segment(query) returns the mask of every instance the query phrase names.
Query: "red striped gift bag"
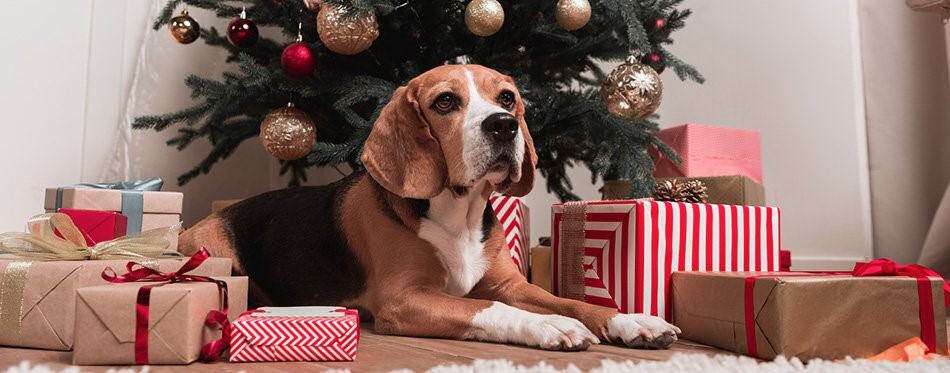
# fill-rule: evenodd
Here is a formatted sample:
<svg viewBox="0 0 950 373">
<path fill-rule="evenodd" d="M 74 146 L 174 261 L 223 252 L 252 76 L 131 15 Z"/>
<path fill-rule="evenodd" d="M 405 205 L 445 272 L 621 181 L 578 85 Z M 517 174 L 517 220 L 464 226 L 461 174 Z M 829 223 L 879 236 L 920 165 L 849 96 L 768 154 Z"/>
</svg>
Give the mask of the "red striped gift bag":
<svg viewBox="0 0 950 373">
<path fill-rule="evenodd" d="M 265 307 L 246 312 L 233 322 L 230 341 L 229 362 L 323 361 L 350 361 L 355 360 L 359 337 L 359 318 L 356 310 L 350 310 L 340 307 Z"/>
<path fill-rule="evenodd" d="M 617 309 L 624 313 L 645 313 L 670 319 L 669 280 L 671 273 L 677 271 L 775 271 L 779 269 L 780 229 L 780 210 L 772 207 L 681 203 L 646 200 L 572 202 L 552 205 L 552 267 L 553 291 L 557 295 Z"/>
<path fill-rule="evenodd" d="M 528 253 L 530 241 L 529 228 L 529 210 L 521 198 L 497 194 L 493 194 L 490 198 L 490 203 L 493 210 L 504 231 L 506 243 L 510 252 L 513 261 L 523 275 L 527 276 L 529 267 L 528 258 Z"/>
</svg>

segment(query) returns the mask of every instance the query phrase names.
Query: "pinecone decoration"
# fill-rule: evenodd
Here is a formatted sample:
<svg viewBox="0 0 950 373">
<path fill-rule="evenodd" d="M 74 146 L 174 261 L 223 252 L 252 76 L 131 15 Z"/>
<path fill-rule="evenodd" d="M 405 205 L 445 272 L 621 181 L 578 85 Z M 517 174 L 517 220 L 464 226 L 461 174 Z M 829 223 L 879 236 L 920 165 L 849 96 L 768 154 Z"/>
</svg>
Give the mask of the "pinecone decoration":
<svg viewBox="0 0 950 373">
<path fill-rule="evenodd" d="M 655 185 L 654 199 L 660 201 L 682 202 L 691 203 L 706 203 L 708 198 L 707 189 L 706 185 L 701 180 L 694 180 L 680 181 L 676 179 L 672 179 L 659 182 Z"/>
</svg>

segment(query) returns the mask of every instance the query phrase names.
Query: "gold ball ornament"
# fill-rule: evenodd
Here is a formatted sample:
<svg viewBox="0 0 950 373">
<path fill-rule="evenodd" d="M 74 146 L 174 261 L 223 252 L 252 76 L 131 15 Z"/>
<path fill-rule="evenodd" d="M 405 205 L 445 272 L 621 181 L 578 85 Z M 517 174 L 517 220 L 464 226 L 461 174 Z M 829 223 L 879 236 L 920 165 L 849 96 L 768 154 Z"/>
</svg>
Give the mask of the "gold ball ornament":
<svg viewBox="0 0 950 373">
<path fill-rule="evenodd" d="M 305 156 L 311 152 L 316 140 L 316 131 L 314 123 L 306 113 L 290 104 L 288 106 L 274 110 L 268 113 L 263 120 L 260 127 L 260 138 L 265 149 L 276 158 L 283 160 L 295 160 Z"/>
<path fill-rule="evenodd" d="M 636 57 L 630 56 L 626 61 L 610 72 L 602 84 L 600 94 L 606 105 L 608 112 L 626 120 L 642 119 L 654 113 L 660 105 L 663 91 L 662 81 L 656 71 L 646 65 L 639 63 Z"/>
<path fill-rule="evenodd" d="M 486 37 L 494 34 L 499 31 L 504 22 L 504 11 L 501 4 L 496 0 L 472 0 L 466 7 L 464 17 L 465 23 L 469 31 L 476 35 Z"/>
<path fill-rule="evenodd" d="M 200 34 L 200 27 L 197 21 L 188 15 L 187 10 L 182 10 L 182 12 L 177 16 L 170 19 L 168 27 L 173 38 L 181 44 L 189 44 L 197 40 Z"/>
<path fill-rule="evenodd" d="M 379 35 L 378 23 L 374 14 L 352 16 L 346 14 L 348 8 L 341 6 L 335 6 L 328 4 L 323 4 L 320 8 L 317 18 L 317 32 L 322 43 L 333 52 L 344 55 L 355 55 L 368 49 Z"/>
<path fill-rule="evenodd" d="M 591 18 L 591 6 L 588 0 L 558 0 L 555 9 L 555 17 L 559 25 L 567 31 L 572 31 L 577 30 L 585 26 Z"/>
</svg>

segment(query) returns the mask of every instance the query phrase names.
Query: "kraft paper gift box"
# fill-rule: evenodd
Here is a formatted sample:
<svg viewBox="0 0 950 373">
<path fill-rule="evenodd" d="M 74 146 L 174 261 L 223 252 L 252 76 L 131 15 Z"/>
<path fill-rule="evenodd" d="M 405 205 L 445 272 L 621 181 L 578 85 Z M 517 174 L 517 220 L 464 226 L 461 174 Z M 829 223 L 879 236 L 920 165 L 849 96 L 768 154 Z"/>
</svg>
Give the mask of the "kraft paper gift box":
<svg viewBox="0 0 950 373">
<path fill-rule="evenodd" d="M 489 199 L 493 210 L 504 231 L 506 243 L 513 260 L 521 273 L 527 277 L 529 268 L 529 255 L 528 251 L 530 246 L 529 222 L 530 212 L 527 206 L 521 198 L 497 194 L 492 194 Z"/>
<path fill-rule="evenodd" d="M 99 242 L 112 240 L 126 235 L 126 229 L 127 219 L 124 215 L 114 212 L 108 211 L 82 210 L 62 208 L 58 212 L 68 215 L 83 234 L 87 245 L 92 246 Z"/>
<path fill-rule="evenodd" d="M 128 235 L 151 229 L 175 225 L 179 222 L 183 204 L 183 194 L 179 192 L 161 192 L 161 179 L 154 178 L 141 181 L 74 185 L 56 188 L 46 188 L 44 206 L 47 212 L 54 212 L 60 208 L 65 208 L 120 212 L 128 218 Z"/>
<path fill-rule="evenodd" d="M 779 269 L 780 213 L 778 208 L 770 207 L 681 203 L 644 200 L 570 202 L 552 205 L 552 274 L 554 294 L 616 309 L 624 313 L 645 313 L 670 319 L 669 294 L 669 278 L 673 271 L 773 271 Z"/>
<path fill-rule="evenodd" d="M 849 275 L 832 276 L 801 273 L 683 273 L 673 273 L 673 323 L 683 330 L 682 338 L 764 359 L 771 359 L 779 355 L 805 360 L 815 358 L 830 359 L 870 357 L 906 339 L 917 336 L 927 339 L 921 332 L 929 334 L 936 353 L 947 355 L 947 337 L 943 283 L 939 278 L 926 279 L 921 288 L 916 278 L 902 276 L 888 277 L 853 277 Z M 928 297 L 931 301 L 925 307 L 921 300 Z M 927 296 L 920 297 L 920 290 Z"/>
<path fill-rule="evenodd" d="M 220 331 L 205 324 L 209 312 L 221 309 L 222 302 L 218 286 L 210 282 L 180 282 L 166 284 L 152 288 L 148 305 L 148 326 L 147 337 L 147 364 L 188 364 L 198 359 L 202 346 L 220 337 Z M 87 287 L 77 289 L 76 308 L 75 348 L 73 354 L 73 365 L 123 365 L 136 364 L 136 312 L 139 289 L 155 282 L 135 282 Z M 229 319 L 235 319 L 246 310 L 247 298 L 247 277 L 214 277 L 227 283 Z"/>
<path fill-rule="evenodd" d="M 531 275 L 530 282 L 549 292 L 552 292 L 551 263 L 551 247 L 540 245 L 532 248 L 530 253 L 531 261 Z"/>
<path fill-rule="evenodd" d="M 10 295 L 0 300 L 0 345 L 57 350 L 69 350 L 73 347 L 76 294 L 78 288 L 108 283 L 100 276 L 105 267 L 124 268 L 129 260 L 41 261 L 8 260 L 3 259 L 0 263 L 0 292 Z M 229 276 L 231 272 L 231 260 L 227 258 L 210 258 L 192 273 L 199 275 L 216 276 Z M 165 272 L 176 270 L 184 264 L 185 259 L 154 259 L 148 261 L 159 270 Z"/>
<path fill-rule="evenodd" d="M 655 181 L 660 182 L 674 179 L 680 182 L 692 180 L 700 180 L 707 188 L 707 202 L 714 204 L 765 206 L 765 192 L 764 187 L 747 177 L 739 175 L 732 175 L 730 176 L 688 177 L 657 177 Z"/>
<path fill-rule="evenodd" d="M 679 165 L 655 151 L 651 152 L 655 158 L 655 166 L 654 177 L 696 177 L 734 175 L 746 176 L 759 184 L 763 184 L 760 136 L 757 131 L 695 124 L 687 124 L 662 130 L 657 133 L 657 137 L 672 148 L 681 158 Z"/>
<path fill-rule="evenodd" d="M 246 313 L 233 322 L 229 358 L 231 362 L 296 361 L 355 361 L 359 338 L 359 317 L 356 310 L 350 310 L 340 307 L 264 307 Z"/>
</svg>

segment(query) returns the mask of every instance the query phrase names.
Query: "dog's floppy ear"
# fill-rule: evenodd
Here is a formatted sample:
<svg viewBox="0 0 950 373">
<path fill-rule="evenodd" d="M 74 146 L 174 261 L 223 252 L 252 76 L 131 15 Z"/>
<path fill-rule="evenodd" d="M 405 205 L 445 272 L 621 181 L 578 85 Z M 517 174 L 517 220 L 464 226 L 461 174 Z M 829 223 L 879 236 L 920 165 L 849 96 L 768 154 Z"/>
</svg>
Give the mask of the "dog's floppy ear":
<svg viewBox="0 0 950 373">
<path fill-rule="evenodd" d="M 519 129 L 523 135 L 525 148 L 524 155 L 521 165 L 521 177 L 519 181 L 511 185 L 508 190 L 508 194 L 515 196 L 523 196 L 529 193 L 533 187 L 535 169 L 537 162 L 537 156 L 535 150 L 534 144 L 524 117 L 525 109 L 523 102 L 519 97 L 514 113 L 519 123 Z"/>
<path fill-rule="evenodd" d="M 438 195 L 444 187 L 447 176 L 447 168 L 440 145 L 433 136 L 427 123 L 423 117 L 412 88 L 400 87 L 394 93 L 390 101 L 381 112 L 365 144 L 362 156 L 362 161 L 372 178 L 389 191 L 404 198 L 428 199 Z"/>
</svg>

